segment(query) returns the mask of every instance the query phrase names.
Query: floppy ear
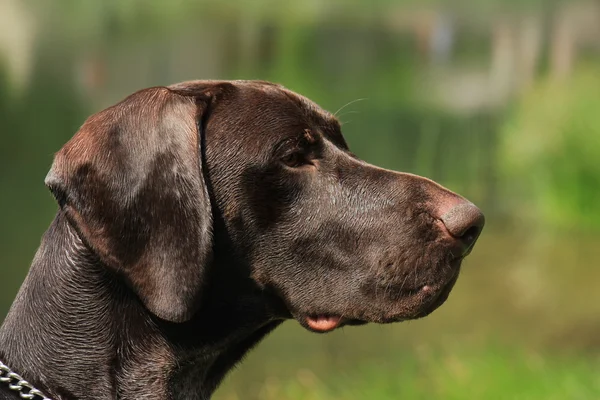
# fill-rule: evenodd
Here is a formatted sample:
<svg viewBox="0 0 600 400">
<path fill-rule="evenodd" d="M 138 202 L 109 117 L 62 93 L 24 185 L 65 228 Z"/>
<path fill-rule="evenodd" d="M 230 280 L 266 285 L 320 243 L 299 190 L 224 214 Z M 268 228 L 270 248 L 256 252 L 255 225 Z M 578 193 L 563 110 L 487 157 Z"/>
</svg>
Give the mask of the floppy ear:
<svg viewBox="0 0 600 400">
<path fill-rule="evenodd" d="M 212 217 L 209 197 L 203 174 L 201 143 L 199 126 L 206 115 L 215 86 L 210 86 L 192 95 L 181 95 L 165 87 L 152 88 L 135 93 L 120 103 L 89 118 L 76 134 L 57 154 L 46 182 L 68 219 L 88 246 L 98 255 L 103 263 L 124 278 L 149 310 L 160 318 L 175 322 L 182 322 L 191 318 L 198 307 L 207 268 L 212 256 Z"/>
</svg>

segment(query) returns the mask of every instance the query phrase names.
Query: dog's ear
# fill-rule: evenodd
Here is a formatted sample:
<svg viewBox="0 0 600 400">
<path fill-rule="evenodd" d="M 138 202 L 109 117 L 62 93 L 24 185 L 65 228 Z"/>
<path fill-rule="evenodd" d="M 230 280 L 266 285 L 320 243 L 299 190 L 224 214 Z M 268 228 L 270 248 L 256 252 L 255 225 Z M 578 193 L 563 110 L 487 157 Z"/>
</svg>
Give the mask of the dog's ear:
<svg viewBox="0 0 600 400">
<path fill-rule="evenodd" d="M 75 135 L 57 154 L 45 182 L 72 224 L 86 244 L 97 254 L 103 263 L 125 279 L 147 308 L 158 317 L 173 322 L 182 322 L 190 319 L 198 308 L 208 265 L 212 257 L 212 223 L 211 206 L 203 169 L 201 129 L 215 95 L 222 87 L 216 84 L 207 84 L 187 92 L 163 87 L 147 89 L 133 94 L 120 103 L 89 118 Z"/>
</svg>

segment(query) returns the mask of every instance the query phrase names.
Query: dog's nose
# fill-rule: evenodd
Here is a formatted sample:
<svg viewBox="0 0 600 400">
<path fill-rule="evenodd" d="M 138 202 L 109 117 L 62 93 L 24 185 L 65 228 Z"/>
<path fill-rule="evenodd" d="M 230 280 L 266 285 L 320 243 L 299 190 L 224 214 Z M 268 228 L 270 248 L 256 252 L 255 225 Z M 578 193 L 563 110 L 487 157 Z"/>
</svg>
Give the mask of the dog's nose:
<svg viewBox="0 0 600 400">
<path fill-rule="evenodd" d="M 483 213 L 473 204 L 467 201 L 459 203 L 446 212 L 440 218 L 450 235 L 459 240 L 463 248 L 463 255 L 468 254 L 478 238 L 483 228 L 485 221 Z"/>
</svg>

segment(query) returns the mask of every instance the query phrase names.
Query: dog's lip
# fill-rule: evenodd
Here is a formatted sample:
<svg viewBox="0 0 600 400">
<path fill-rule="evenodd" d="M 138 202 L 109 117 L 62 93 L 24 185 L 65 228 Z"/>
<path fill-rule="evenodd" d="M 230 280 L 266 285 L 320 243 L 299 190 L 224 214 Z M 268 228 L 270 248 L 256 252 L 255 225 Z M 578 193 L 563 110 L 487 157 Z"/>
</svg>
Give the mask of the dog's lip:
<svg viewBox="0 0 600 400">
<path fill-rule="evenodd" d="M 403 287 L 399 288 L 406 298 L 419 299 L 420 307 L 412 313 L 401 312 L 402 314 L 383 316 L 375 316 L 366 314 L 362 315 L 342 315 L 333 313 L 321 312 L 311 313 L 298 310 L 290 312 L 291 316 L 305 328 L 313 332 L 320 333 L 330 332 L 338 328 L 345 326 L 363 325 L 370 323 L 391 323 L 404 321 L 421 318 L 429 314 L 438 308 L 444 303 L 453 287 L 459 275 L 461 262 L 464 257 L 458 257 L 451 261 L 452 272 L 442 279 L 427 283 L 411 288 Z"/>
<path fill-rule="evenodd" d="M 356 318 L 351 316 L 344 317 L 340 315 L 320 313 L 313 314 L 293 313 L 296 320 L 304 327 L 312 332 L 321 333 L 330 332 L 338 328 L 348 325 L 352 326 L 361 325 L 369 323 L 387 323 L 404 321 L 420 317 L 421 313 L 428 313 L 434 310 L 429 311 L 421 309 L 418 313 L 412 316 L 403 315 L 402 317 L 396 316 L 385 318 L 371 318 L 364 316 Z M 446 283 L 442 284 L 432 285 L 427 284 L 415 289 L 402 289 L 407 297 L 420 297 L 424 303 L 425 307 L 433 306 L 444 291 Z"/>
<path fill-rule="evenodd" d="M 449 263 L 452 268 L 450 273 L 446 276 L 438 281 L 424 284 L 414 288 L 403 288 L 402 292 L 409 298 L 415 299 L 419 300 L 420 306 L 416 309 L 414 314 L 410 315 L 403 315 L 396 318 L 390 318 L 388 322 L 399 322 L 414 319 L 418 319 L 430 314 L 442 305 L 446 301 L 456 282 L 460 273 L 460 266 L 461 262 L 464 257 L 459 257 Z"/>
</svg>

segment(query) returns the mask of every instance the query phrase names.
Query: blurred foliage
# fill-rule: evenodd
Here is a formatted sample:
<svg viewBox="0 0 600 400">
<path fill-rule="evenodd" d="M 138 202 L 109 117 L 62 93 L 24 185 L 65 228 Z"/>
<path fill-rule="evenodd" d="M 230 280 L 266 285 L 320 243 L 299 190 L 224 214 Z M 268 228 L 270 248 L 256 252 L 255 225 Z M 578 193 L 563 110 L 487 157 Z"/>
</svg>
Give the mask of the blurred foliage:
<svg viewBox="0 0 600 400">
<path fill-rule="evenodd" d="M 449 350 L 422 346 L 415 351 L 410 351 L 403 354 L 390 354 L 389 361 L 370 362 L 342 367 L 326 378 L 308 368 L 299 369 L 289 380 L 271 378 L 260 383 L 256 397 L 262 400 L 356 400 L 362 399 L 383 400 L 405 399 L 418 400 L 454 400 L 475 399 L 498 400 L 539 400 L 596 399 L 600 391 L 600 377 L 596 372 L 600 367 L 600 360 L 587 360 L 567 355 L 551 355 L 528 351 L 523 351 L 491 345 L 484 349 L 474 348 Z M 243 389 L 239 391 L 226 387 L 214 396 L 221 400 L 240 400 L 255 397 Z"/>
<path fill-rule="evenodd" d="M 33 7 L 40 8 L 45 12 L 51 10 L 64 16 L 64 21 L 71 23 L 91 23 L 102 20 L 108 16 L 123 23 L 147 25 L 152 24 L 180 24 L 183 17 L 194 18 L 193 12 L 200 14 L 213 13 L 222 16 L 248 14 L 263 20 L 275 19 L 284 22 L 315 20 L 335 11 L 342 21 L 346 16 L 356 20 L 382 15 L 393 10 L 405 10 L 417 8 L 426 9 L 436 6 L 442 6 L 449 11 L 474 13 L 483 11 L 496 12 L 503 10 L 536 10 L 575 2 L 581 0 L 477 0 L 369 0 L 331 0 L 327 1 L 315 0 L 298 1 L 290 0 L 231 0 L 226 3 L 216 0 L 174 0 L 167 2 L 159 0 L 108 0 L 93 2 L 82 2 L 75 0 L 57 0 L 51 3 L 43 0 L 25 0 Z M 473 19 L 478 17 L 472 14 Z"/>
<path fill-rule="evenodd" d="M 596 66 L 577 71 L 570 79 L 563 81 L 543 79 L 524 95 L 517 104 L 501 135 L 502 144 L 499 159 L 509 191 L 507 198 L 521 195 L 519 200 L 529 205 L 526 210 L 533 213 L 534 220 L 547 226 L 566 228 L 600 229 L 600 117 L 600 77 Z M 515 212 L 519 213 L 519 208 L 515 206 Z"/>
<path fill-rule="evenodd" d="M 490 17 L 502 12 L 513 13 L 517 10 L 534 11 L 553 9 L 560 5 L 583 0 L 476 0 L 369 0 L 307 0 L 303 1 L 285 0 L 231 0 L 226 2 L 214 0 L 111 0 L 95 1 L 57 0 L 50 2 L 43 0 L 25 0 L 33 12 L 59 28 L 64 40 L 86 47 L 91 43 L 123 39 L 123 34 L 128 34 L 132 40 L 149 34 L 159 36 L 182 24 L 208 17 L 224 22 L 250 20 L 282 26 L 293 24 L 307 25 L 326 24 L 331 26 L 352 24 L 356 26 L 377 24 L 391 16 L 402 18 L 407 9 L 427 10 L 436 5 L 457 15 L 467 15 L 466 19 L 489 23 Z"/>
<path fill-rule="evenodd" d="M 35 249 L 39 244 L 41 234 L 47 227 L 51 217 L 56 211 L 55 202 L 44 185 L 43 180 L 56 150 L 67 141 L 82 123 L 82 119 L 88 111 L 74 87 L 53 70 L 46 67 L 45 62 L 39 62 L 28 90 L 17 98 L 11 92 L 9 83 L 0 69 L 0 187 L 3 193 L 0 197 L 0 209 L 5 210 L 0 216 L 0 247 L 2 255 L 0 262 L 0 270 L 3 274 L 2 286 L 12 290 L 0 290 L 0 303 L 3 315 L 12 301 L 16 291 L 23 279 Z"/>
</svg>

